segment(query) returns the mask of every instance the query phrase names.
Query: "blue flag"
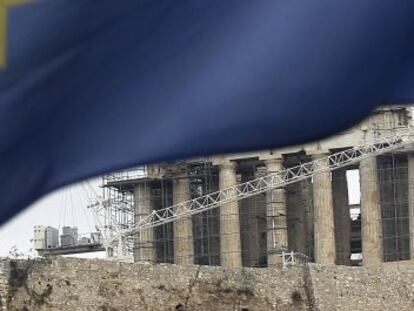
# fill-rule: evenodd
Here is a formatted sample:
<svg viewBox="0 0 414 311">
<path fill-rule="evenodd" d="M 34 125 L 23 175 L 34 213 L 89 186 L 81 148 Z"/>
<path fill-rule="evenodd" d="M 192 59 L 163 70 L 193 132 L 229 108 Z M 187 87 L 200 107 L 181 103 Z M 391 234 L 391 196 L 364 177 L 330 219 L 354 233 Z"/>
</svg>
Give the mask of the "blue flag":
<svg viewBox="0 0 414 311">
<path fill-rule="evenodd" d="M 164 0 L 46 0 L 40 1 L 0 0 L 0 224 L 42 195 L 66 184 L 112 170 L 130 166 L 193 156 L 261 149 L 299 143 L 324 137 L 344 129 L 365 116 L 379 104 L 406 103 L 414 100 L 414 1 L 366 0 L 362 1 L 220 0 Z"/>
</svg>

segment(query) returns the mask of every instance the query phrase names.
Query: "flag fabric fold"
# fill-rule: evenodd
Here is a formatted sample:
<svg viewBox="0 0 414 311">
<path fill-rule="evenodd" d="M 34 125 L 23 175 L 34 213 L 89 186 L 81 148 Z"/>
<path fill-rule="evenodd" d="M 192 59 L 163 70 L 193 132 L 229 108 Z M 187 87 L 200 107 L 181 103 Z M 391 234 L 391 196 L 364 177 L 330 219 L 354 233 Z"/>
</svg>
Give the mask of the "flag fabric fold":
<svg viewBox="0 0 414 311">
<path fill-rule="evenodd" d="M 0 1 L 0 17 L 7 26 L 0 37 L 3 63 L 0 68 L 0 224 L 44 194 L 63 185 L 112 170 L 137 165 L 194 156 L 272 148 L 321 138 L 344 129 L 364 117 L 379 104 L 412 103 L 414 96 L 414 1 L 367 1 L 210 0 L 199 1 L 135 0 L 54 0 L 32 1 L 11 5 L 10 1 Z"/>
</svg>

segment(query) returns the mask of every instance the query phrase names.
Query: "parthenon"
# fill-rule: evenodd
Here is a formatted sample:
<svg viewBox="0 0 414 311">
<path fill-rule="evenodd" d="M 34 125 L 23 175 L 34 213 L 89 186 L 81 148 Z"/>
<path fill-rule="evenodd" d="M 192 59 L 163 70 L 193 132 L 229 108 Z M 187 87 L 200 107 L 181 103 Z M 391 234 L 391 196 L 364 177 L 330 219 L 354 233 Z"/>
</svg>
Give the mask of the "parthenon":
<svg viewBox="0 0 414 311">
<path fill-rule="evenodd" d="M 283 252 L 292 252 L 309 261 L 325 264 L 377 266 L 383 262 L 414 259 L 414 154 L 409 146 L 392 152 L 364 158 L 360 162 L 333 170 L 326 170 L 306 179 L 238 200 L 230 201 L 212 209 L 152 228 L 148 228 L 135 233 L 133 250 L 134 261 L 138 262 L 215 265 L 230 267 L 268 267 L 281 265 Z M 138 221 L 152 212 L 188 200 L 297 165 L 320 159 L 326 159 L 327 155 L 361 145 L 376 138 L 390 136 L 411 126 L 411 108 L 400 106 L 379 108 L 368 118 L 357 125 L 337 135 L 320 141 L 273 150 L 216 156 L 148 165 L 144 175 L 135 178 L 121 179 L 109 179 L 104 185 L 119 194 L 133 196 L 134 208 L 134 221 Z M 360 204 L 349 204 L 349 171 L 358 172 L 360 189 Z M 353 259 L 352 254 L 362 254 L 362 264 Z M 319 165 L 329 165 L 328 161 L 322 160 Z"/>
</svg>

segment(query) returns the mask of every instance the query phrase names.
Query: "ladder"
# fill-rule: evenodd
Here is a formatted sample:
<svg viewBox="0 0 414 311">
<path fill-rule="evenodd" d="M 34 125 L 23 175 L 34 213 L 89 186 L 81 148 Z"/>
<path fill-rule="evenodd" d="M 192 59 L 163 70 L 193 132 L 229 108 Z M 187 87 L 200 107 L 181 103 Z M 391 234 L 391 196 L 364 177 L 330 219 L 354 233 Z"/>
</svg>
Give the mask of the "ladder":
<svg viewBox="0 0 414 311">
<path fill-rule="evenodd" d="M 379 155 L 400 149 L 410 144 L 414 143 L 414 128 L 409 128 L 399 131 L 391 136 L 377 139 L 362 146 L 358 147 L 354 147 L 340 152 L 289 168 L 224 189 L 214 192 L 158 210 L 154 210 L 148 215 L 136 222 L 132 228 L 125 230 L 119 232 L 109 239 L 106 244 L 111 244 L 122 236 L 129 236 L 146 229 L 157 227 L 180 219 L 201 213 L 227 203 L 244 199 L 274 189 L 283 187 L 310 178 L 315 174 L 334 170 L 357 163 L 366 158 Z"/>
</svg>

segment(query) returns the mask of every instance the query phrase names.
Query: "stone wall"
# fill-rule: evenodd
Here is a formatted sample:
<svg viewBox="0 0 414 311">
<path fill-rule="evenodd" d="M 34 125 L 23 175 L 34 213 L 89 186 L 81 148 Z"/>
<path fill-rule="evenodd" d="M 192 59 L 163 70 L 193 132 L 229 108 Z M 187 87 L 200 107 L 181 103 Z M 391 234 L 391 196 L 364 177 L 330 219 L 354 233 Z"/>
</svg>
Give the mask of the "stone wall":
<svg viewBox="0 0 414 311">
<path fill-rule="evenodd" d="M 313 285 L 316 304 L 320 310 L 362 310 L 367 311 L 390 310 L 414 310 L 414 272 L 413 265 L 404 265 L 404 262 L 399 266 L 392 263 L 387 263 L 380 268 L 374 269 L 370 269 L 358 267 L 336 266 L 323 266 L 315 265 L 310 269 Z"/>
<path fill-rule="evenodd" d="M 224 269 L 220 267 L 135 264 L 124 264 L 94 260 L 67 258 L 57 258 L 52 260 L 20 261 L 0 260 L 0 310 L 96 310 L 109 311 L 132 310 L 278 310 L 290 311 L 295 310 L 414 310 L 414 264 L 410 262 L 387 264 L 378 269 L 369 269 L 357 267 L 310 265 L 305 267 L 295 266 L 288 270 L 243 268 L 244 269 Z"/>
<path fill-rule="evenodd" d="M 254 269 L 250 268 L 226 270 L 219 267 L 201 266 L 182 266 L 166 264 L 155 265 L 145 264 L 123 264 L 94 260 L 58 258 L 51 260 L 42 260 L 29 264 L 29 271 L 27 281 L 17 288 L 12 288 L 7 291 L 8 310 L 100 310 L 107 311 L 134 310 L 246 310 L 308 310 L 306 292 L 303 285 L 302 268 L 296 267 L 287 271 L 268 269 Z"/>
</svg>

